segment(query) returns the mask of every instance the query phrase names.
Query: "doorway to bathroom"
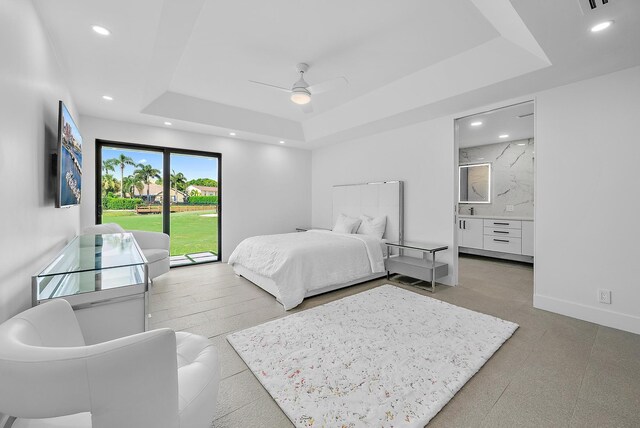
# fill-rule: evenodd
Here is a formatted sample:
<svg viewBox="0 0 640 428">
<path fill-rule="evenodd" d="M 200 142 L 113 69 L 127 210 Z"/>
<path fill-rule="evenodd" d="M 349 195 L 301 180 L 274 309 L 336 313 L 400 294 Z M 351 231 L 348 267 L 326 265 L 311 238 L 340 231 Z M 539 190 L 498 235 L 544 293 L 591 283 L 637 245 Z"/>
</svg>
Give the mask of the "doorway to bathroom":
<svg viewBox="0 0 640 428">
<path fill-rule="evenodd" d="M 457 281 L 460 286 L 473 288 L 476 292 L 493 295 L 501 294 L 532 305 L 533 293 L 533 280 L 535 212 L 535 106 L 533 100 L 455 119 L 456 197 L 456 246 L 458 272 Z"/>
</svg>

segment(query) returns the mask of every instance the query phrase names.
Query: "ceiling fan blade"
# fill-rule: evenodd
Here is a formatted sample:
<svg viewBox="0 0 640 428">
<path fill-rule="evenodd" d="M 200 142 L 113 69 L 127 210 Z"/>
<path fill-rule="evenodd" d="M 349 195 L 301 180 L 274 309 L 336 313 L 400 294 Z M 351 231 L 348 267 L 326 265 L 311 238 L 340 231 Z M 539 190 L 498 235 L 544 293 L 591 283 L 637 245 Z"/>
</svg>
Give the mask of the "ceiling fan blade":
<svg viewBox="0 0 640 428">
<path fill-rule="evenodd" d="M 301 106 L 302 111 L 307 114 L 312 113 L 313 111 L 312 103 L 310 101 L 309 103 L 302 105 Z"/>
<path fill-rule="evenodd" d="M 289 93 L 291 92 L 291 90 L 287 88 L 280 87 L 278 86 L 265 83 L 251 80 L 249 80 L 249 82 L 273 88 Z"/>
<path fill-rule="evenodd" d="M 312 94 L 316 94 L 336 89 L 348 85 L 348 80 L 344 77 L 338 77 L 333 79 L 332 79 L 316 84 L 312 85 L 307 88 Z"/>
</svg>

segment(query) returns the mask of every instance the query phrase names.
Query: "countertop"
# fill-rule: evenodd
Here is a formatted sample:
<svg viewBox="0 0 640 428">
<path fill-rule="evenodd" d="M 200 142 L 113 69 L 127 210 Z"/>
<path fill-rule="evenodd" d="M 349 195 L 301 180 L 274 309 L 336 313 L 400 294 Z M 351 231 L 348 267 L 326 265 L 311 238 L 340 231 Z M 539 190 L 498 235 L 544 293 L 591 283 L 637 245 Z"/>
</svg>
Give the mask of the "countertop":
<svg viewBox="0 0 640 428">
<path fill-rule="evenodd" d="M 534 217 L 528 217 L 506 216 L 496 216 L 474 215 L 458 215 L 458 218 L 475 218 L 484 219 L 499 220 L 530 221 L 534 221 Z"/>
</svg>

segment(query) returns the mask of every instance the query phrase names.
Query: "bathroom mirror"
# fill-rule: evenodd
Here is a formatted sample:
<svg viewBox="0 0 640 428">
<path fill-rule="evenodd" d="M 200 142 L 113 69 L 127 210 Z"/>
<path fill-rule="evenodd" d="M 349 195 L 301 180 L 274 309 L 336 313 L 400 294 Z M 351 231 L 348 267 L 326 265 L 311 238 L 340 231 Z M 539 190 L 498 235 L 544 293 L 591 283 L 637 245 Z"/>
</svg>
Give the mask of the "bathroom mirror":
<svg viewBox="0 0 640 428">
<path fill-rule="evenodd" d="M 484 163 L 480 164 L 459 165 L 459 203 L 490 203 L 491 175 L 491 163 Z"/>
</svg>

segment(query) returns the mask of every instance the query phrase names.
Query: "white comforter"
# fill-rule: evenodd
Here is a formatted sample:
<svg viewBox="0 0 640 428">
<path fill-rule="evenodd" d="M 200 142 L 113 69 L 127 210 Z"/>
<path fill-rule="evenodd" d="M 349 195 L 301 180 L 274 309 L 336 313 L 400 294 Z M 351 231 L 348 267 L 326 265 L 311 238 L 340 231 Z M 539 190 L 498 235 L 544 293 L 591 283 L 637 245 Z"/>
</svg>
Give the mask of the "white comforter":
<svg viewBox="0 0 640 428">
<path fill-rule="evenodd" d="M 279 298 L 285 309 L 289 310 L 301 303 L 307 292 L 332 285 L 353 281 L 375 273 L 384 272 L 384 263 L 380 239 L 366 235 L 344 234 L 327 231 L 311 230 L 307 232 L 250 237 L 242 241 L 230 256 L 228 263 L 233 266 L 238 264 L 274 281 L 279 291 Z"/>
</svg>

